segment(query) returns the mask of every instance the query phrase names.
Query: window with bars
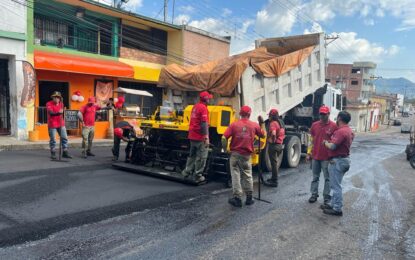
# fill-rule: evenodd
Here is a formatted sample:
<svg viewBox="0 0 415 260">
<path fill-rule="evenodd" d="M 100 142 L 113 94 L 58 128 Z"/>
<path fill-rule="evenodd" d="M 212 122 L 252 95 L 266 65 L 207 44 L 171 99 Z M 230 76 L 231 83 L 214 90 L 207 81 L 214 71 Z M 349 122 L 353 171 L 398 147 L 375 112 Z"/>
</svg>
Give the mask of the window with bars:
<svg viewBox="0 0 415 260">
<path fill-rule="evenodd" d="M 59 21 L 52 20 L 41 16 L 35 16 L 35 22 L 34 26 L 35 32 L 35 36 L 36 40 L 39 40 L 41 44 L 59 45 L 59 47 L 74 47 L 74 26 L 70 24 Z"/>
</svg>

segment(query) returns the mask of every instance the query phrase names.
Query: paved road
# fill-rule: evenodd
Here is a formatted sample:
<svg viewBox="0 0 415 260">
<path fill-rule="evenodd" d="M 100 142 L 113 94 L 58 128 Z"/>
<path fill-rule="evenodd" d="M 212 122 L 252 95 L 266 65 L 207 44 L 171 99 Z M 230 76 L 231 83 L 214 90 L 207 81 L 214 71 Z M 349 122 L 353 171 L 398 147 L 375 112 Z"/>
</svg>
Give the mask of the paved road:
<svg viewBox="0 0 415 260">
<path fill-rule="evenodd" d="M 41 239 L 0 249 L 0 258 L 8 259 L 107 258 L 130 259 L 287 259 L 343 258 L 348 259 L 415 259 L 415 172 L 406 160 L 403 152 L 409 136 L 398 133 L 399 129 L 393 127 L 380 134 L 364 134 L 357 137 L 353 145 L 352 166 L 344 180 L 345 194 L 344 217 L 323 216 L 318 204 L 307 203 L 311 178 L 309 166 L 304 164 L 297 169 L 283 170 L 278 190 L 266 188 L 263 194 L 272 204 L 256 202 L 253 206 L 234 209 L 226 203 L 230 193 L 219 185 L 213 185 L 197 188 L 106 169 L 80 171 L 56 172 L 59 177 L 55 182 L 55 176 L 47 173 L 42 178 L 38 178 L 40 173 L 22 173 L 14 179 L 15 174 L 0 174 L 0 192 L 2 198 L 0 212 L 6 216 L 6 225 L 0 233 L 0 237 L 12 236 L 14 231 L 22 232 L 52 229 L 53 234 Z M 145 188 L 156 193 L 148 196 L 137 191 Z M 42 188 L 42 183 L 55 183 L 55 187 L 47 184 Z M 160 194 L 159 187 L 169 191 Z M 104 214 L 101 218 L 95 216 L 97 212 Z M 9 234 L 3 235 L 5 230 L 9 230 Z M 58 228 L 51 228 L 55 222 Z M 79 215 L 78 221 L 72 221 Z M 84 221 L 89 224 L 79 225 Z"/>
</svg>

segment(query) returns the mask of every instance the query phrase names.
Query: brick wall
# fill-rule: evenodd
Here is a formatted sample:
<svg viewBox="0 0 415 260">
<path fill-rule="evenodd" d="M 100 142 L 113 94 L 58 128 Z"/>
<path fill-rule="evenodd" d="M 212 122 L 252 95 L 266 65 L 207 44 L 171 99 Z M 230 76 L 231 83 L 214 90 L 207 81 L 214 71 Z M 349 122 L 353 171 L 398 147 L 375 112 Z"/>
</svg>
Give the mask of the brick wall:
<svg viewBox="0 0 415 260">
<path fill-rule="evenodd" d="M 153 63 L 165 65 L 166 63 L 166 56 L 161 55 L 153 53 L 143 51 L 136 49 L 128 48 L 124 47 L 120 47 L 120 57 L 122 58 L 140 61 L 150 62 Z"/>
<path fill-rule="evenodd" d="M 230 49 L 230 44 L 226 42 L 207 36 L 202 35 L 194 32 L 184 30 L 183 35 L 183 55 L 185 59 L 185 64 L 189 64 L 189 61 L 196 63 L 204 63 L 213 60 L 228 57 Z"/>
<path fill-rule="evenodd" d="M 349 102 L 356 102 L 360 96 L 360 93 L 362 89 L 362 74 L 352 73 L 353 64 L 328 64 L 326 77 L 326 81 L 329 80 L 332 85 L 335 86 L 340 83 L 343 83 L 343 94 Z M 357 85 L 352 85 L 352 81 L 357 81 Z"/>
</svg>

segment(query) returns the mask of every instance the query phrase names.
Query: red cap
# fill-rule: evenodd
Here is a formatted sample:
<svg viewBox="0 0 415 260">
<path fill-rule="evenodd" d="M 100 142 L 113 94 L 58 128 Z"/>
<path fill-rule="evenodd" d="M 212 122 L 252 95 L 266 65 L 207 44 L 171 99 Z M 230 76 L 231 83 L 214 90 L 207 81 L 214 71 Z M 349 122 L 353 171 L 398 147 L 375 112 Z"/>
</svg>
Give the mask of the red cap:
<svg viewBox="0 0 415 260">
<path fill-rule="evenodd" d="M 275 109 L 271 109 L 268 114 L 272 116 L 274 115 L 278 115 L 278 110 L 274 108 Z"/>
<path fill-rule="evenodd" d="M 330 112 L 330 108 L 324 105 L 320 107 L 319 112 L 321 114 L 329 114 Z"/>
<path fill-rule="evenodd" d="M 96 102 L 95 97 L 89 97 L 88 99 L 88 103 L 95 103 Z"/>
<path fill-rule="evenodd" d="M 248 106 L 242 106 L 240 110 L 240 113 L 238 113 L 242 116 L 249 116 L 251 113 L 251 108 Z"/>
<path fill-rule="evenodd" d="M 213 94 L 212 96 L 209 92 L 206 91 L 204 91 L 199 94 L 200 98 L 207 99 L 211 99 L 213 98 Z"/>
<path fill-rule="evenodd" d="M 121 139 L 123 135 L 123 130 L 120 128 L 115 128 L 114 131 L 114 135 L 119 138 Z"/>
</svg>

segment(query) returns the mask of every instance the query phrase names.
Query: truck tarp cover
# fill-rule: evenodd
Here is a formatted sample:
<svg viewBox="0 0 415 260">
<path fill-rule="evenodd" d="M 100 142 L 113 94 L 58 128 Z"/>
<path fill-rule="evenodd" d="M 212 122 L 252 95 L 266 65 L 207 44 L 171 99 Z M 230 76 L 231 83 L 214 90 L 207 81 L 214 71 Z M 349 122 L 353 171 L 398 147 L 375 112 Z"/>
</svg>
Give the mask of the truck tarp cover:
<svg viewBox="0 0 415 260">
<path fill-rule="evenodd" d="M 254 70 L 265 77 L 277 77 L 295 68 L 305 61 L 312 52 L 315 46 L 311 46 L 281 56 L 268 52 L 265 47 L 258 48 L 254 50 L 240 54 L 194 66 L 183 66 L 175 64 L 169 65 L 162 69 L 159 80 L 158 86 L 176 90 L 189 91 L 202 91 L 207 90 L 211 92 L 225 96 L 230 96 L 237 85 L 243 73 L 250 64 Z"/>
</svg>

